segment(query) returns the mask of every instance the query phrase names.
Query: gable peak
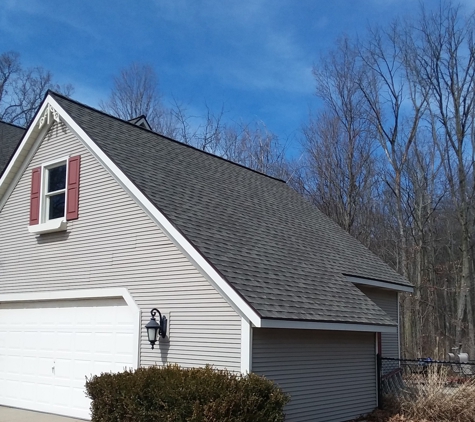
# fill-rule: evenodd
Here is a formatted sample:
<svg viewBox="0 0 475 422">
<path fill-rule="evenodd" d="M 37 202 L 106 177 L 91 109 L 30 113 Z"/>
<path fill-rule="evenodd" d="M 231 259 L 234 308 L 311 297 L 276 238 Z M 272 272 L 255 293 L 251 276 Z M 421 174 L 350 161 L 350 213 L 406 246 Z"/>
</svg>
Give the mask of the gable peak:
<svg viewBox="0 0 475 422">
<path fill-rule="evenodd" d="M 40 129 L 44 126 L 45 122 L 48 126 L 53 123 L 52 122 L 53 120 L 57 122 L 61 121 L 60 120 L 59 117 L 59 113 L 54 109 L 52 105 L 48 103 L 46 107 L 42 116 L 40 117 L 38 127 Z"/>
<path fill-rule="evenodd" d="M 140 127 L 150 130 L 152 130 L 150 125 L 147 120 L 145 115 L 142 115 L 135 118 L 128 120 L 128 122 Z"/>
</svg>

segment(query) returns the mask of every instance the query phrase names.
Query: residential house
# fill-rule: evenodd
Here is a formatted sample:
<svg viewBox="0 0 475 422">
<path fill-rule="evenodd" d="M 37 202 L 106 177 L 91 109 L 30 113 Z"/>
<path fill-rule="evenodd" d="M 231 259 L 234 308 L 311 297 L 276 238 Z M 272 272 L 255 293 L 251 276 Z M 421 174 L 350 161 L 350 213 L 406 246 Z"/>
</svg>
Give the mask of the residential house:
<svg viewBox="0 0 475 422">
<path fill-rule="evenodd" d="M 377 405 L 376 354 L 380 348 L 385 356 L 398 356 L 398 293 L 412 290 L 412 285 L 283 182 L 147 130 L 142 118 L 140 125 L 120 120 L 50 91 L 0 177 L 0 404 L 88 419 L 90 402 L 84 397 L 84 376 L 131 367 L 176 363 L 184 367 L 210 365 L 244 373 L 252 371 L 276 381 L 292 398 L 286 409 L 288 421 L 344 421 L 373 410 Z M 152 350 L 144 327 L 156 307 L 168 320 L 167 333 Z"/>
</svg>

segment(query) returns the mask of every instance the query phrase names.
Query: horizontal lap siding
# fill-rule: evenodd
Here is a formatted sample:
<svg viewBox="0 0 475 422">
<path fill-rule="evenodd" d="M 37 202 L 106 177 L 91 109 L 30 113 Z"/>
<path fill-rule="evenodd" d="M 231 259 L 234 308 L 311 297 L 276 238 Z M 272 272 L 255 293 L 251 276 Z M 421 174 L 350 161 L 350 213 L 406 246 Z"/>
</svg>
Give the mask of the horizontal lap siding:
<svg viewBox="0 0 475 422">
<path fill-rule="evenodd" d="M 302 330 L 253 329 L 252 371 L 263 375 L 279 384 L 283 390 L 291 395 L 291 400 L 286 408 L 287 422 L 335 422 L 346 421 L 371 411 L 376 407 L 376 373 L 374 333 L 339 332 Z"/>
<path fill-rule="evenodd" d="M 398 293 L 394 291 L 364 286 L 358 286 L 362 292 L 366 294 L 373 302 L 389 315 L 389 316 L 395 323 L 399 323 L 398 318 Z M 382 353 L 382 357 L 399 358 L 399 333 L 381 333 Z"/>
<path fill-rule="evenodd" d="M 240 317 L 184 255 L 129 196 L 74 136 L 62 126 L 54 125 L 0 213 L 0 231 L 2 238 L 0 245 L 0 294 L 21 292 L 110 287 L 126 287 L 142 311 L 141 365 L 175 363 L 184 366 L 200 366 L 208 364 L 240 371 Z M 31 169 L 42 164 L 69 155 L 81 155 L 81 174 L 79 219 L 68 223 L 68 231 L 36 237 L 28 232 Z M 169 317 L 170 342 L 152 351 L 143 328 L 150 318 L 149 310 L 156 306 Z"/>
</svg>

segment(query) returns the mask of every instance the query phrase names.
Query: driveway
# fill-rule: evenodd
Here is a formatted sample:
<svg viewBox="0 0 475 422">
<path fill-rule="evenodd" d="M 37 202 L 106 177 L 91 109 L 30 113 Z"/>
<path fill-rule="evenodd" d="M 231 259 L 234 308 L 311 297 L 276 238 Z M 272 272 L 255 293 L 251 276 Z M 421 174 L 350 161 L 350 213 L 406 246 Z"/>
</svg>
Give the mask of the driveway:
<svg viewBox="0 0 475 422">
<path fill-rule="evenodd" d="M 0 406 L 0 422 L 84 422 L 84 420 L 77 419 L 55 415 L 43 413 L 24 410 L 8 407 Z"/>
</svg>

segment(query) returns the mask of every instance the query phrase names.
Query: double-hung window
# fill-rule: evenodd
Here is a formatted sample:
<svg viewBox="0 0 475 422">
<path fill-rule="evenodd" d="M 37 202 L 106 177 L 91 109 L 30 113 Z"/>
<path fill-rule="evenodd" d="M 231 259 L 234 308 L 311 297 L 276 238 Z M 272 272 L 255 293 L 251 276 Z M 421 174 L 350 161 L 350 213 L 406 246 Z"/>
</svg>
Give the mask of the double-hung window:
<svg viewBox="0 0 475 422">
<path fill-rule="evenodd" d="M 65 217 L 66 184 L 66 179 L 67 163 L 65 162 L 45 168 L 44 187 L 45 188 L 43 209 L 44 215 L 44 220 L 47 221 Z"/>
<path fill-rule="evenodd" d="M 43 165 L 32 170 L 30 206 L 30 221 L 29 230 L 31 233 L 40 234 L 58 231 L 65 230 L 67 226 L 66 221 L 78 219 L 79 195 L 79 184 L 80 156 L 75 156 Z"/>
</svg>

